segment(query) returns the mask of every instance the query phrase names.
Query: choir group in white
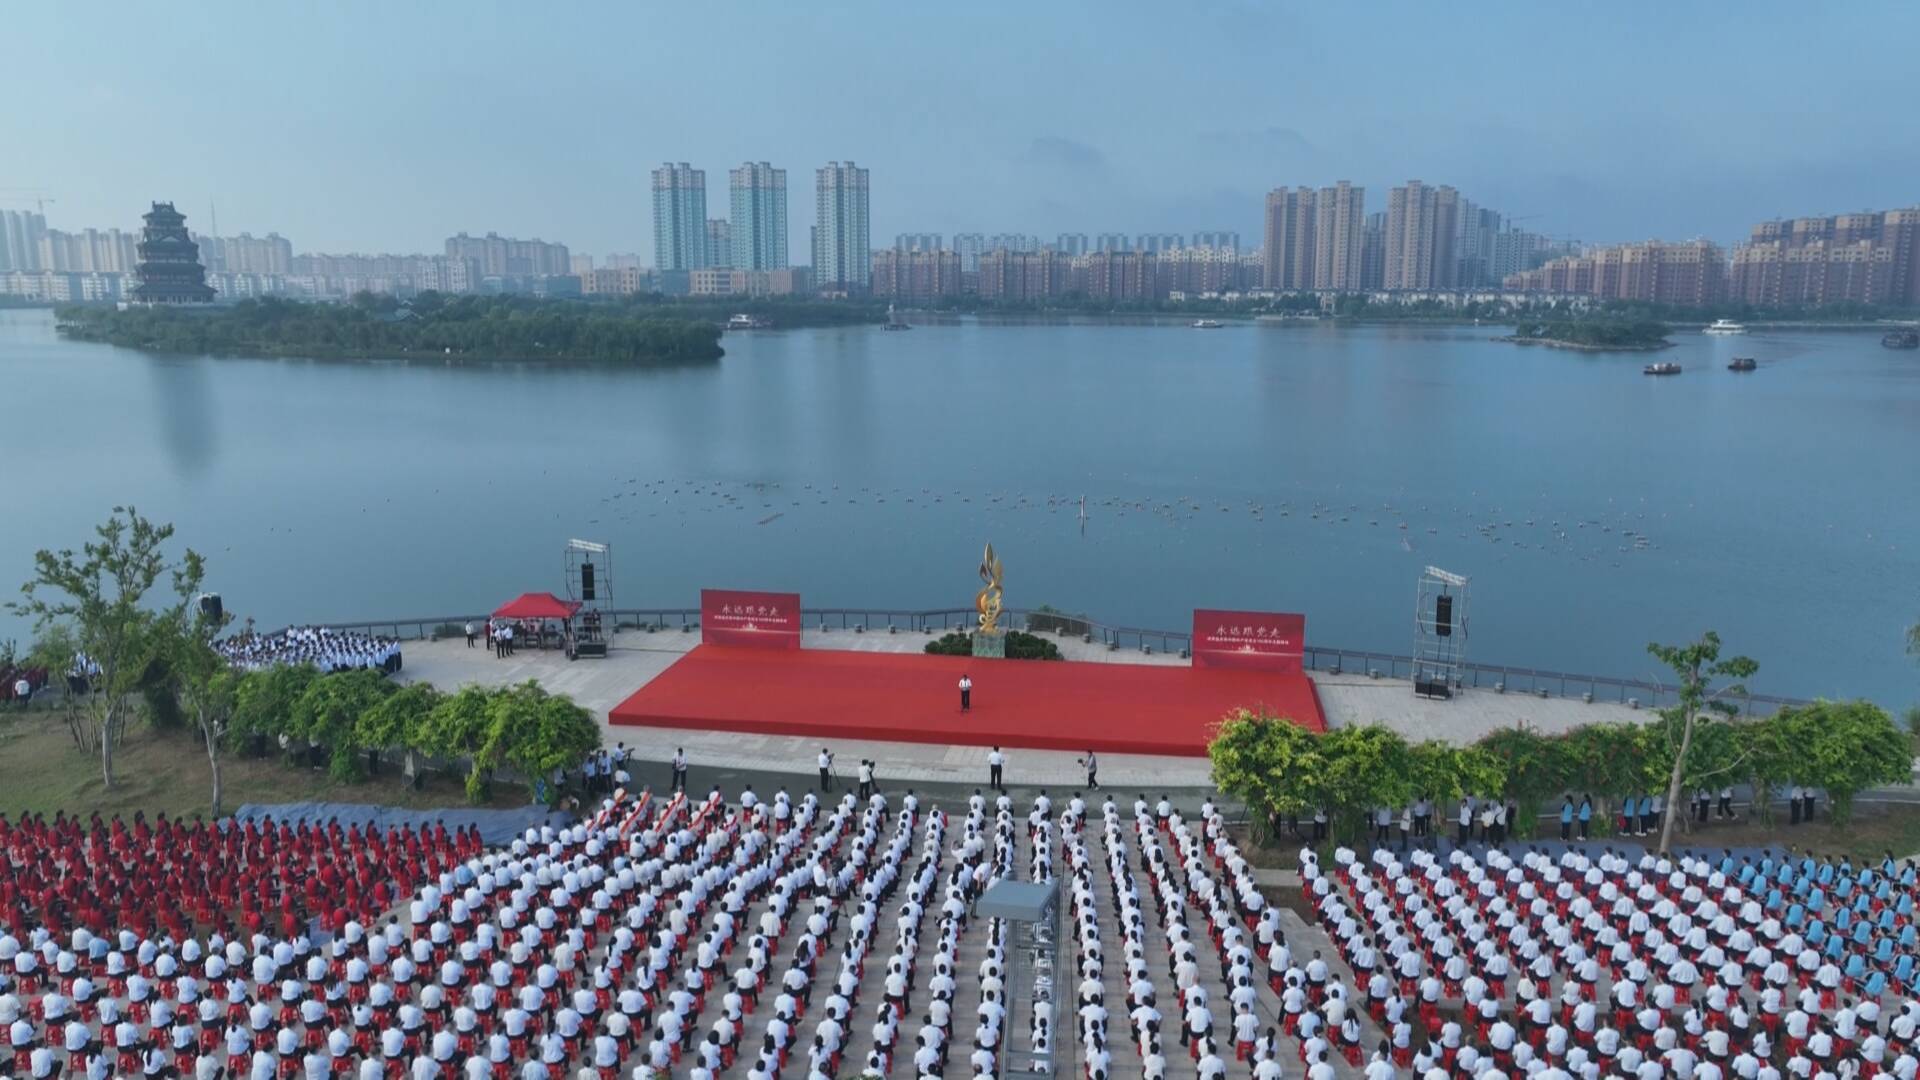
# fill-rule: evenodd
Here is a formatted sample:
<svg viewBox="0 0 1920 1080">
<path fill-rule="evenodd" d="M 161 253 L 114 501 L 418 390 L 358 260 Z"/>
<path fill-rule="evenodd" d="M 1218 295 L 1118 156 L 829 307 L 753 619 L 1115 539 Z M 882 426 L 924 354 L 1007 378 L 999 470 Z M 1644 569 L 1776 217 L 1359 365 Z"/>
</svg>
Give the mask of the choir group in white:
<svg viewBox="0 0 1920 1080">
<path fill-rule="evenodd" d="M 268 635 L 250 634 L 238 635 L 217 642 L 214 647 L 235 666 L 249 670 L 259 670 L 277 665 L 311 665 L 324 672 L 370 669 L 392 672 L 400 668 L 402 660 L 401 644 L 398 638 L 314 627 L 293 627 Z"/>
</svg>

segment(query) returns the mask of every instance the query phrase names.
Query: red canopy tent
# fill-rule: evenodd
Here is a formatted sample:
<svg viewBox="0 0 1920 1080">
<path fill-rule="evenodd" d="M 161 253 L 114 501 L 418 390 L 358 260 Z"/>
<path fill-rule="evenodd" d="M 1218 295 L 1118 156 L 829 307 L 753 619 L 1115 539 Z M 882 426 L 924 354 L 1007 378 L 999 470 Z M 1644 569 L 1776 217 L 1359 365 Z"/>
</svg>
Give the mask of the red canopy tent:
<svg viewBox="0 0 1920 1080">
<path fill-rule="evenodd" d="M 582 605 L 578 602 L 561 600 L 549 592 L 529 592 L 503 605 L 492 613 L 495 619 L 569 619 L 578 612 Z"/>
</svg>

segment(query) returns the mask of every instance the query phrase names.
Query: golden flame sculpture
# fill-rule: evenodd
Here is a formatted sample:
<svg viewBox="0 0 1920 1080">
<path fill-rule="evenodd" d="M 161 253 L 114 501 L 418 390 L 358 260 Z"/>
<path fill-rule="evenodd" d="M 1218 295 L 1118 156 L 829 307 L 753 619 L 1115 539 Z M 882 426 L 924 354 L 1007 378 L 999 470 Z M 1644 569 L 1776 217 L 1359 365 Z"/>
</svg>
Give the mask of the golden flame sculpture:
<svg viewBox="0 0 1920 1080">
<path fill-rule="evenodd" d="M 997 633 L 999 617 L 1002 611 L 1003 581 L 1003 568 L 990 542 L 985 547 L 983 558 L 979 568 L 979 575 L 984 584 L 976 596 L 976 609 L 981 633 Z"/>
</svg>

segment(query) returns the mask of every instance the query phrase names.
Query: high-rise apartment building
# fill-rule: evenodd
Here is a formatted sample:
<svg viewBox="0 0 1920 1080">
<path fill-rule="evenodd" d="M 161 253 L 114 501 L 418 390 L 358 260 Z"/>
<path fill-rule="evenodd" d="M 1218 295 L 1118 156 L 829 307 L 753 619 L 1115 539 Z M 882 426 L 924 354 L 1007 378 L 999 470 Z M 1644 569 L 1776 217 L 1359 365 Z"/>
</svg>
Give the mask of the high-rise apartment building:
<svg viewBox="0 0 1920 1080">
<path fill-rule="evenodd" d="M 789 267 L 787 179 L 786 169 L 773 167 L 767 162 L 749 162 L 729 171 L 730 197 L 731 266 L 752 271 L 784 269 Z"/>
<path fill-rule="evenodd" d="M 1302 290 L 1314 288 L 1315 191 L 1303 186 L 1292 190 L 1278 188 L 1267 195 L 1263 244 L 1264 259 L 1263 284 L 1269 289 Z"/>
<path fill-rule="evenodd" d="M 1098 252 L 1085 258 L 1084 290 L 1089 297 L 1112 302 L 1135 301 L 1157 299 L 1157 276 L 1155 270 L 1155 254 L 1147 252 L 1114 250 Z"/>
<path fill-rule="evenodd" d="M 1054 250 L 1069 256 L 1078 256 L 1087 254 L 1091 249 L 1088 235 L 1084 233 L 1059 233 L 1054 244 Z"/>
<path fill-rule="evenodd" d="M 988 249 L 985 234 L 975 232 L 955 234 L 953 238 L 953 249 L 960 258 L 963 272 L 970 273 L 977 271 L 980 256 Z"/>
<path fill-rule="evenodd" d="M 0 270 L 41 270 L 41 241 L 47 231 L 45 219 L 42 214 L 24 211 L 0 210 Z"/>
<path fill-rule="evenodd" d="M 293 255 L 291 242 L 277 233 L 271 233 L 264 237 L 255 237 L 245 231 L 236 236 L 195 236 L 209 270 L 230 273 L 261 274 L 288 274 L 291 270 Z"/>
<path fill-rule="evenodd" d="M 1236 251 L 1228 246 L 1194 245 L 1175 250 L 1157 253 L 1154 258 L 1156 296 L 1179 292 L 1192 296 L 1221 293 L 1241 287 L 1240 273 L 1241 261 Z"/>
<path fill-rule="evenodd" d="M 39 268 L 61 272 L 102 273 L 132 273 L 138 262 L 136 235 L 117 228 L 102 230 L 90 228 L 77 232 L 49 229 L 41 236 L 38 255 Z M 200 246 L 203 263 L 210 263 L 206 238 L 195 237 Z M 286 273 L 284 263 L 275 273 Z"/>
<path fill-rule="evenodd" d="M 1185 246 L 1183 234 L 1171 233 L 1141 233 L 1136 239 L 1135 250 L 1146 252 L 1155 252 L 1175 250 Z"/>
<path fill-rule="evenodd" d="M 1134 250 L 1131 235 L 1119 233 L 1103 233 L 1097 235 L 1095 239 L 1095 252 L 1124 252 Z"/>
<path fill-rule="evenodd" d="M 707 244 L 707 266 L 715 268 L 732 268 L 733 258 L 730 223 L 725 219 L 707 219 L 705 229 Z"/>
<path fill-rule="evenodd" d="M 1454 288 L 1458 274 L 1456 248 L 1460 209 L 1460 194 L 1450 186 L 1430 187 L 1417 179 L 1390 191 L 1385 243 L 1384 288 L 1391 290 L 1420 290 Z"/>
<path fill-rule="evenodd" d="M 813 275 L 816 288 L 832 291 L 864 291 L 870 283 L 869 172 L 850 161 L 843 163 L 835 161 L 816 171 L 816 223 L 813 233 Z"/>
<path fill-rule="evenodd" d="M 1038 237 L 1033 235 L 1017 233 L 997 233 L 987 238 L 986 251 L 1003 250 L 1020 253 L 1037 252 L 1042 246 Z"/>
<path fill-rule="evenodd" d="M 1504 283 L 1507 289 L 1556 295 L 1587 295 L 1603 300 L 1622 300 L 1688 306 L 1704 306 L 1722 301 L 1728 294 L 1728 263 L 1723 249 L 1708 240 L 1681 242 L 1650 241 L 1591 250 L 1582 255 L 1550 260 L 1537 269 L 1509 276 Z"/>
<path fill-rule="evenodd" d="M 491 232 L 482 237 L 473 237 L 463 232 L 447 239 L 444 253 L 447 258 L 470 261 L 477 278 L 535 277 L 567 275 L 571 273 L 571 254 L 566 245 L 545 242 L 537 238 L 529 240 L 503 237 Z"/>
<path fill-rule="evenodd" d="M 1535 269 L 1551 259 L 1576 254 L 1570 244 L 1558 243 L 1541 233 L 1515 228 L 1510 224 L 1494 234 L 1486 283 L 1503 283 L 1512 275 Z"/>
<path fill-rule="evenodd" d="M 1364 189 L 1343 180 L 1331 186 L 1321 188 L 1314 194 L 1311 205 L 1313 236 L 1311 247 L 1311 288 L 1324 291 L 1353 291 L 1361 288 L 1362 249 L 1364 240 L 1365 220 Z"/>
<path fill-rule="evenodd" d="M 1367 214 L 1363 230 L 1360 286 L 1361 290 L 1379 290 L 1384 288 L 1386 252 L 1387 212 L 1381 211 Z"/>
<path fill-rule="evenodd" d="M 1199 248 L 1209 248 L 1237 253 L 1240 246 L 1240 234 L 1235 231 L 1218 230 L 1220 231 L 1199 231 L 1192 234 L 1192 246 Z"/>
<path fill-rule="evenodd" d="M 1476 205 L 1464 197 L 1460 200 L 1454 253 L 1456 270 L 1454 282 L 1460 288 L 1476 288 L 1499 283 L 1503 277 L 1494 273 L 1495 247 L 1504 223 L 1501 214 L 1494 210 Z"/>
<path fill-rule="evenodd" d="M 958 253 L 949 250 L 898 246 L 873 252 L 871 289 L 874 296 L 892 301 L 914 304 L 927 304 L 943 297 L 957 296 L 961 293 L 963 276 Z"/>
<path fill-rule="evenodd" d="M 1749 241 L 1734 251 L 1729 286 L 1731 297 L 1759 305 L 1817 305 L 1841 303 L 1913 305 L 1920 302 L 1920 207 L 1886 211 L 1869 211 L 1826 217 L 1764 222 L 1754 228 Z"/>
<path fill-rule="evenodd" d="M 894 249 L 901 252 L 924 251 L 931 252 L 945 250 L 941 233 L 900 233 L 895 236 Z"/>
<path fill-rule="evenodd" d="M 683 163 L 665 163 L 652 173 L 655 250 L 655 268 L 662 271 L 687 271 L 706 267 L 708 260 L 705 171 Z"/>
<path fill-rule="evenodd" d="M 1066 294 L 1071 288 L 1071 258 L 1054 251 L 1019 251 L 1002 245 L 982 254 L 978 272 L 978 293 L 982 298 L 1007 302 L 1035 302 Z"/>
</svg>

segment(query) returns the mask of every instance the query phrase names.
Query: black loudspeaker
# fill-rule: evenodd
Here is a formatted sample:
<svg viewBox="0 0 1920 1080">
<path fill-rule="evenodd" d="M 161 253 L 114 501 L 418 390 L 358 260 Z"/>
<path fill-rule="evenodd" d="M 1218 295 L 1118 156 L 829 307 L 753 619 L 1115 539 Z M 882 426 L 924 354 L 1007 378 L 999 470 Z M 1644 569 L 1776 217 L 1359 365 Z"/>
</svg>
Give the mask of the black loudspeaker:
<svg viewBox="0 0 1920 1080">
<path fill-rule="evenodd" d="M 198 597 L 199 609 L 202 614 L 212 619 L 217 620 L 223 616 L 223 603 L 220 595 L 213 593 L 203 593 Z"/>
<path fill-rule="evenodd" d="M 1452 613 L 1453 601 L 1449 595 L 1442 595 L 1436 598 L 1435 621 L 1435 633 L 1439 636 L 1450 636 L 1452 629 Z"/>
<path fill-rule="evenodd" d="M 595 568 L 591 562 L 583 562 L 581 566 L 581 591 L 583 601 L 592 601 L 596 600 L 595 585 Z"/>
</svg>

